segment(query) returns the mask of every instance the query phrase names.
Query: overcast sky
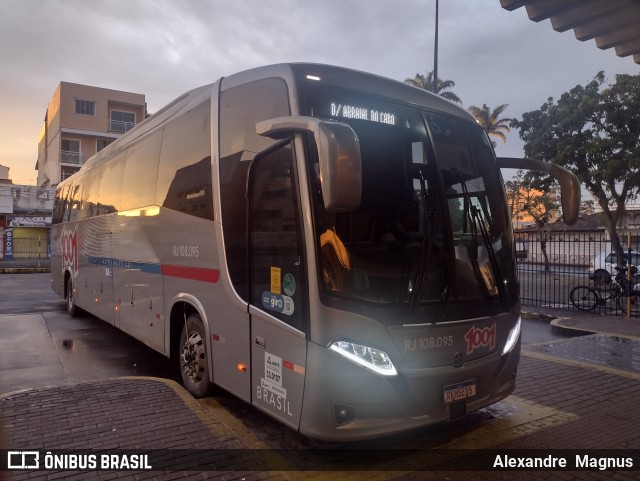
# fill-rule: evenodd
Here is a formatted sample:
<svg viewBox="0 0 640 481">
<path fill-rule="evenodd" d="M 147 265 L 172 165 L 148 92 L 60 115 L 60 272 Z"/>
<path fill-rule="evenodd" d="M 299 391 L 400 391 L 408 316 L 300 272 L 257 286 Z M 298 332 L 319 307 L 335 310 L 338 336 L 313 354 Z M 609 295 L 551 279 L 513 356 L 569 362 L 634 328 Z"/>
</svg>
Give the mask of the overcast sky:
<svg viewBox="0 0 640 481">
<path fill-rule="evenodd" d="M 401 80 L 433 69 L 433 56 L 435 0 L 0 0 L 0 164 L 10 167 L 10 176 L 17 184 L 36 184 L 37 139 L 49 101 L 60 80 L 145 94 L 151 114 L 185 91 L 235 72 L 260 65 L 292 61 L 308 61 L 345 66 Z M 588 83 L 600 69 L 612 82 L 617 73 L 639 74 L 640 68 L 630 57 L 618 58 L 612 50 L 600 51 L 594 41 L 578 42 L 572 31 L 556 33 L 548 20 L 537 24 L 529 20 L 523 7 L 511 13 L 501 8 L 499 0 L 440 0 L 439 77 L 455 81 L 454 91 L 462 100 L 464 106 L 510 104 L 504 115 L 513 118 L 540 107 L 548 97 L 556 98 L 578 84 Z M 510 134 L 506 145 L 498 144 L 498 155 L 522 156 L 522 145 L 516 131 Z"/>
</svg>

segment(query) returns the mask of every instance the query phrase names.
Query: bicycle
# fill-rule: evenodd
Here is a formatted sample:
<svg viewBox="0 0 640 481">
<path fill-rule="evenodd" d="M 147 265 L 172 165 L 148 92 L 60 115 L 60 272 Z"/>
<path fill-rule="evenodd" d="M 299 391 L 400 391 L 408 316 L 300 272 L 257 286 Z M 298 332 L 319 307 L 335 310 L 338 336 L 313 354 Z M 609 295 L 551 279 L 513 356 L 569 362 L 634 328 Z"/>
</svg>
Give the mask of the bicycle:
<svg viewBox="0 0 640 481">
<path fill-rule="evenodd" d="M 606 269 L 597 269 L 589 278 L 594 281 L 595 289 L 586 285 L 576 286 L 570 293 L 570 299 L 573 306 L 582 311 L 592 311 L 599 305 L 604 305 L 611 300 L 615 300 L 617 306 L 626 316 L 629 312 L 632 317 L 640 317 L 640 292 L 632 287 L 640 281 L 640 275 L 634 273 L 631 282 L 626 277 L 627 266 L 615 266 L 617 273 L 615 277 L 615 281 L 612 286 L 611 274 Z M 628 310 L 629 304 L 630 299 L 630 310 Z"/>
</svg>

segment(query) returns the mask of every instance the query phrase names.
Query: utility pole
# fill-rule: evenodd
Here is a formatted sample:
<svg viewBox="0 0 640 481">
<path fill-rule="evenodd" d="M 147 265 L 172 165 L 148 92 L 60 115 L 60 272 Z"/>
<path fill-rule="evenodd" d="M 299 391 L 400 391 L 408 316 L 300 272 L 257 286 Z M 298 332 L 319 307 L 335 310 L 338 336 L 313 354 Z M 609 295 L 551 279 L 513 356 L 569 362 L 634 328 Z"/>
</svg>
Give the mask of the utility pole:
<svg viewBox="0 0 640 481">
<path fill-rule="evenodd" d="M 439 0 L 436 0 L 435 23 L 435 31 L 434 54 L 433 82 L 433 93 L 437 93 L 438 83 L 438 27 L 439 5 Z"/>
</svg>

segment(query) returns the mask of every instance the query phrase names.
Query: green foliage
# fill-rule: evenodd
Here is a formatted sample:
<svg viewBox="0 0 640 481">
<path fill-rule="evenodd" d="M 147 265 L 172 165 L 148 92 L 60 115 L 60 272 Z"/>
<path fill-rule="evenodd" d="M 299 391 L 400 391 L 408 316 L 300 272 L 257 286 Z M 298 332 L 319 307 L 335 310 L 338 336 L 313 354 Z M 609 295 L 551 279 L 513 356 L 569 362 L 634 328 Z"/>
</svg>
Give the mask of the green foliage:
<svg viewBox="0 0 640 481">
<path fill-rule="evenodd" d="M 532 219 L 540 230 L 559 216 L 559 200 L 555 194 L 558 190 L 557 183 L 536 176 L 533 172 L 518 170 L 516 176 L 511 180 L 505 182 L 505 187 L 509 204 L 513 219 L 520 221 L 526 220 L 528 218 Z"/>
<path fill-rule="evenodd" d="M 628 201 L 637 198 L 640 191 L 640 76 L 616 75 L 616 82 L 608 85 L 603 72 L 599 72 L 592 81 L 584 86 L 579 85 L 561 95 L 556 103 L 551 97 L 537 110 L 523 114 L 522 120 L 512 120 L 511 126 L 519 129 L 521 139 L 525 142 L 524 148 L 526 157 L 548 161 L 567 167 L 575 173 L 583 184 L 592 194 L 602 209 L 608 222 L 611 239 L 619 243 L 615 227 Z"/>
<path fill-rule="evenodd" d="M 426 76 L 418 73 L 412 78 L 405 79 L 404 83 L 433 92 L 453 102 L 462 103 L 461 99 L 454 93 L 448 90 L 455 86 L 455 82 L 451 80 L 443 80 L 438 78 L 434 86 L 434 76 L 432 71 L 429 71 Z"/>
<path fill-rule="evenodd" d="M 474 105 L 470 106 L 468 110 L 476 119 L 490 137 L 497 137 L 506 143 L 506 137 L 504 132 L 510 132 L 509 123 L 514 120 L 510 118 L 500 118 L 500 116 L 508 106 L 508 104 L 502 104 L 492 110 L 484 103 L 482 107 L 478 107 Z M 493 147 L 496 147 L 496 142 L 492 140 Z"/>
</svg>

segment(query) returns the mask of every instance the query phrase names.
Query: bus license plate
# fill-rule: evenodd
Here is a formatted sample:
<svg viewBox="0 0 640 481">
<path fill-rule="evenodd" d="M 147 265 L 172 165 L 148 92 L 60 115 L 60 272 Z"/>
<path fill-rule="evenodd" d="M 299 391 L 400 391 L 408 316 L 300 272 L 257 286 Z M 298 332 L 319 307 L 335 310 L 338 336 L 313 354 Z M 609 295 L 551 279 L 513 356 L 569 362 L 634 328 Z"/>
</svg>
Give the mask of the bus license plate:
<svg viewBox="0 0 640 481">
<path fill-rule="evenodd" d="M 476 394 L 476 385 L 474 379 L 450 385 L 444 386 L 443 390 L 444 400 L 445 403 L 449 403 L 457 401 L 477 395 Z"/>
</svg>

